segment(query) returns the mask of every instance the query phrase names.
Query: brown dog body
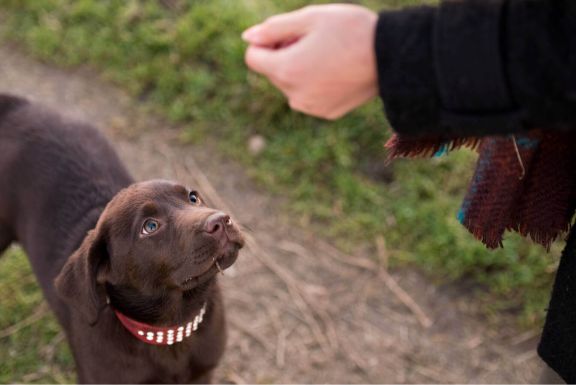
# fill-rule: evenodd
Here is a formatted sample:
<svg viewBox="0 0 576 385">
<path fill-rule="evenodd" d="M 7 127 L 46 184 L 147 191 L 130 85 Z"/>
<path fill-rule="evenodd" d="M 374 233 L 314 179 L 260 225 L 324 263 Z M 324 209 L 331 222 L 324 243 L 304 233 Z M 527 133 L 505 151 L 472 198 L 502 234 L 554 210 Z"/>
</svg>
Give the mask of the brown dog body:
<svg viewBox="0 0 576 385">
<path fill-rule="evenodd" d="M 99 132 L 88 125 L 73 123 L 22 99 L 0 94 L 0 253 L 13 242 L 19 242 L 27 253 L 45 296 L 64 329 L 75 357 L 79 381 L 91 383 L 172 383 L 209 382 L 212 369 L 217 365 L 225 347 L 225 321 L 220 292 L 215 277 L 216 271 L 231 266 L 244 242 L 237 228 L 225 214 L 203 206 L 197 193 L 177 184 L 164 181 L 153 181 L 134 184 L 112 148 Z M 137 321 L 155 326 L 181 325 L 193 319 L 205 303 L 206 311 L 203 321 L 190 337 L 169 346 L 148 344 L 137 339 L 117 320 L 116 310 Z"/>
</svg>

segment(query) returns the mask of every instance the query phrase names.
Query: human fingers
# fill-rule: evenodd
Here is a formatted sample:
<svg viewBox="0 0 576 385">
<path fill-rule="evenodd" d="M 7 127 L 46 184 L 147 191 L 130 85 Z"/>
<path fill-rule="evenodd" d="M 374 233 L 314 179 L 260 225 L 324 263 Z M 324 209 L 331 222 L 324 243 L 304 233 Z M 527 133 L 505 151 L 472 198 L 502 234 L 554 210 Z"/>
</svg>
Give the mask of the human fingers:
<svg viewBox="0 0 576 385">
<path fill-rule="evenodd" d="M 269 76 L 275 73 L 280 63 L 278 52 L 272 49 L 260 46 L 252 45 L 247 48 L 245 55 L 245 60 L 246 64 L 251 70 L 264 75 Z"/>
<path fill-rule="evenodd" d="M 245 41 L 252 45 L 265 46 L 265 47 L 276 48 L 287 45 L 288 42 L 293 42 L 306 34 L 309 28 L 310 20 L 310 16 L 307 7 L 299 10 L 270 17 L 263 22 L 252 27 L 243 32 L 242 37 Z"/>
</svg>

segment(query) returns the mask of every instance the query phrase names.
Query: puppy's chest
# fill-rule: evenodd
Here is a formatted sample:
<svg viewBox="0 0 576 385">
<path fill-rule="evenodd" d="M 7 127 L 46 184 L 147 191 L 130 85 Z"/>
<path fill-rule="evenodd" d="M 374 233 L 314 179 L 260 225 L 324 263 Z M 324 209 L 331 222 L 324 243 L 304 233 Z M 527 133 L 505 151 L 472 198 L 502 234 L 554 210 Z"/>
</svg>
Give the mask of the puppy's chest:
<svg viewBox="0 0 576 385">
<path fill-rule="evenodd" d="M 96 360 L 91 361 L 93 365 L 89 370 L 88 379 L 80 382 L 111 383 L 188 383 L 192 381 L 203 374 L 204 370 L 198 368 L 193 357 L 182 352 L 176 355 L 171 352 L 158 352 L 156 347 L 149 349 L 139 347 L 123 354 L 115 359 L 111 356 L 107 357 L 115 362 L 113 363 L 106 359 L 99 362 Z"/>
<path fill-rule="evenodd" d="M 148 362 L 143 363 L 143 366 L 150 368 L 143 382 L 152 383 L 186 383 L 203 374 L 206 369 L 201 363 L 203 361 L 202 357 L 198 357 L 193 345 L 192 343 L 180 346 L 155 346 L 148 350 L 147 354 Z"/>
</svg>

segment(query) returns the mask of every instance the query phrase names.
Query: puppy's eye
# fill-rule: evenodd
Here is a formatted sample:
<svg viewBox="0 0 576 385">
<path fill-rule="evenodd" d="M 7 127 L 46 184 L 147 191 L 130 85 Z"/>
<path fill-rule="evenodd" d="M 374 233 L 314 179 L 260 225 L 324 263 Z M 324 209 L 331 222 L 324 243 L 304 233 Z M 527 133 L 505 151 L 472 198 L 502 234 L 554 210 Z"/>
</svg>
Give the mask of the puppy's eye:
<svg viewBox="0 0 576 385">
<path fill-rule="evenodd" d="M 195 191 L 191 191 L 189 194 L 189 200 L 192 204 L 196 204 L 200 203 L 200 199 L 198 193 Z"/>
<path fill-rule="evenodd" d="M 151 219 L 147 219 L 144 223 L 141 233 L 147 235 L 148 235 L 157 231 L 160 226 L 160 225 L 157 220 Z"/>
</svg>

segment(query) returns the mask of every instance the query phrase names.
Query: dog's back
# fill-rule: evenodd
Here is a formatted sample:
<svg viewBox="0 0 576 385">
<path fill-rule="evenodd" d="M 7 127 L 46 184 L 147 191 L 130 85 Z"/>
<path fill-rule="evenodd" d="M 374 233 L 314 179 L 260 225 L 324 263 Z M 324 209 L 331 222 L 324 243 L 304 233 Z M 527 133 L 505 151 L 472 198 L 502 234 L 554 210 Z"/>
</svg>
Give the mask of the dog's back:
<svg viewBox="0 0 576 385">
<path fill-rule="evenodd" d="M 24 247 L 49 302 L 53 302 L 52 282 L 66 259 L 96 222 L 101 211 L 111 198 L 122 188 L 130 184 L 132 180 L 106 139 L 95 129 L 88 125 L 67 120 L 21 98 L 8 95 L 0 95 L 0 254 L 13 240 L 18 242 Z"/>
</svg>

